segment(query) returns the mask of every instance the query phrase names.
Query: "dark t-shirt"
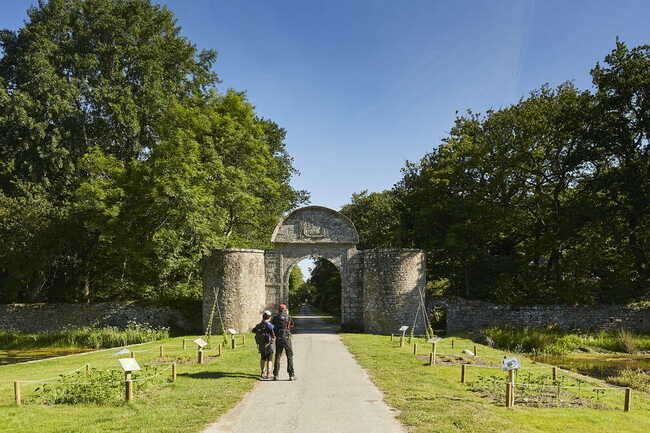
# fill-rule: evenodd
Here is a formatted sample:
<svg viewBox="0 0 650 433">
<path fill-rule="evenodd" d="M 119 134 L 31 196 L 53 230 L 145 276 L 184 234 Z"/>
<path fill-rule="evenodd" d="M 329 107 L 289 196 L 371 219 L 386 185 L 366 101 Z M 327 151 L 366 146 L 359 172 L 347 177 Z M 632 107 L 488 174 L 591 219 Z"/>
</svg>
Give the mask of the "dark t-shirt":
<svg viewBox="0 0 650 433">
<path fill-rule="evenodd" d="M 291 329 L 293 325 L 291 318 L 287 313 L 280 313 L 273 317 L 272 322 L 275 328 L 275 334 L 277 338 L 289 338 L 291 335 Z"/>
</svg>

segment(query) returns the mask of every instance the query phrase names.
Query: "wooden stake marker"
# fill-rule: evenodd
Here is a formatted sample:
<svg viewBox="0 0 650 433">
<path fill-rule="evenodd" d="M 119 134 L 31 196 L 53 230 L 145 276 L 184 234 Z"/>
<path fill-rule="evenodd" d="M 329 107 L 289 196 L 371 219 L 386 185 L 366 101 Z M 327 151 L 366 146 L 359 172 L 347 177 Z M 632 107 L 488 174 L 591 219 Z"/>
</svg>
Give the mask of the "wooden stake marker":
<svg viewBox="0 0 650 433">
<path fill-rule="evenodd" d="M 461 383 L 465 384 L 466 368 L 466 364 L 461 364 Z"/>
<path fill-rule="evenodd" d="M 477 347 L 478 346 L 474 345 L 474 356 L 478 356 Z"/>
<path fill-rule="evenodd" d="M 552 377 L 553 381 L 556 381 L 557 379 L 557 367 L 554 366 L 552 369 Z"/>
<path fill-rule="evenodd" d="M 171 372 L 171 376 L 172 382 L 174 382 L 176 381 L 177 373 L 177 366 L 176 362 L 174 362 L 172 363 Z"/>
<path fill-rule="evenodd" d="M 130 403 L 133 399 L 133 383 L 131 377 L 131 373 L 126 371 L 125 376 L 125 400 Z"/>
<path fill-rule="evenodd" d="M 184 352 L 186 349 L 186 339 L 183 339 L 182 342 L 182 348 Z"/>
<path fill-rule="evenodd" d="M 204 362 L 204 353 L 203 349 L 199 348 L 198 351 L 197 355 L 198 359 L 198 364 L 203 364 Z"/>
<path fill-rule="evenodd" d="M 416 343 L 414 343 L 413 346 L 413 355 L 417 355 L 418 344 Z"/>
<path fill-rule="evenodd" d="M 90 364 L 86 364 L 85 367 L 85 376 L 89 376 L 90 372 L 89 369 L 90 371 Z"/>
<path fill-rule="evenodd" d="M 15 380 L 14 385 L 15 397 L 15 401 L 16 405 L 20 406 L 22 403 L 21 393 L 20 382 Z"/>
<path fill-rule="evenodd" d="M 162 345 L 160 345 L 160 357 L 163 358 L 164 356 L 164 346 Z"/>
<path fill-rule="evenodd" d="M 630 389 L 629 387 L 625 389 L 625 390 L 624 411 L 627 412 L 630 410 L 631 406 L 631 387 Z"/>
<path fill-rule="evenodd" d="M 435 364 L 435 357 L 434 352 L 430 352 L 429 357 L 429 365 L 431 366 Z"/>
</svg>

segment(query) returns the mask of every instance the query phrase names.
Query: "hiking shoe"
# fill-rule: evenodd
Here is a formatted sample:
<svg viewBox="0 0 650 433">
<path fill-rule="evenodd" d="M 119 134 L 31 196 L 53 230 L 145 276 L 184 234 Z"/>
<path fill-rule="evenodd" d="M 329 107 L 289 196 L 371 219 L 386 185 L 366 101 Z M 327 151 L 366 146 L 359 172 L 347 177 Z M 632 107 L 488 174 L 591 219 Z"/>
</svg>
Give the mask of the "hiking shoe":
<svg viewBox="0 0 650 433">
<path fill-rule="evenodd" d="M 276 381 L 278 380 L 278 376 L 273 376 L 273 380 Z"/>
<path fill-rule="evenodd" d="M 294 381 L 297 380 L 296 376 L 294 375 L 295 376 L 290 376 L 289 379 L 290 381 Z"/>
</svg>

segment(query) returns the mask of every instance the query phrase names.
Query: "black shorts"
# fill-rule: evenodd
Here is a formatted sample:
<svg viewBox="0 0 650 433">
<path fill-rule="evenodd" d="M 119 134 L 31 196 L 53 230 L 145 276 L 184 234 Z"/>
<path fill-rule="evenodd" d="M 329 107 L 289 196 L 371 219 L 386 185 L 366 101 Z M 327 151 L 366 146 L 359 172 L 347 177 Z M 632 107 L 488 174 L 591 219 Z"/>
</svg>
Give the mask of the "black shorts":
<svg viewBox="0 0 650 433">
<path fill-rule="evenodd" d="M 262 361 L 272 361 L 274 351 L 273 348 L 273 344 L 271 343 L 264 346 L 260 345 L 259 344 L 258 348 L 261 358 Z"/>
</svg>

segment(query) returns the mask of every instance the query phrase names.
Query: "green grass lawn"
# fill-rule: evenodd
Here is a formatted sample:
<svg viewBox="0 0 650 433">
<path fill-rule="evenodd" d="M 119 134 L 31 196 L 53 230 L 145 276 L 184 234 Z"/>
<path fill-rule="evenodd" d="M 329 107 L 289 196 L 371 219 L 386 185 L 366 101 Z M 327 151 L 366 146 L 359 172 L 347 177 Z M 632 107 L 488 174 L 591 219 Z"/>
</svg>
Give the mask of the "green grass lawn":
<svg viewBox="0 0 650 433">
<path fill-rule="evenodd" d="M 501 371 L 471 367 L 467 369 L 467 385 L 460 384 L 460 366 L 428 366 L 425 360 L 413 355 L 412 346 L 398 347 L 397 342 L 390 343 L 390 337 L 364 334 L 341 334 L 342 340 L 359 362 L 369 373 L 373 381 L 384 393 L 387 404 L 400 411 L 399 420 L 416 433 L 432 432 L 511 433 L 542 432 L 607 433 L 611 432 L 646 433 L 650 424 L 650 396 L 646 393 L 633 391 L 631 412 L 622 411 L 624 393 L 620 390 L 608 391 L 600 398 L 609 409 L 516 407 L 512 409 L 505 408 L 502 402 L 496 403 L 471 391 L 472 382 L 481 374 L 505 375 Z M 454 337 L 455 349 L 451 348 L 451 338 L 447 338 L 438 343 L 438 354 L 459 355 L 463 348 L 472 349 L 474 342 Z M 497 365 L 506 353 L 486 346 L 478 345 L 479 358 Z M 420 341 L 419 354 L 428 355 L 431 346 Z M 530 360 L 517 355 L 523 362 L 523 367 L 540 366 Z M 596 379 L 584 378 L 596 386 L 603 384 Z M 549 370 L 540 369 L 537 374 L 548 374 Z"/>
<path fill-rule="evenodd" d="M 0 432 L 66 432 L 197 432 L 236 404 L 256 383 L 259 365 L 257 352 L 252 336 L 248 334 L 246 345 L 238 347 L 235 351 L 225 350 L 222 357 L 212 359 L 206 364 L 179 365 L 177 381 L 149 391 L 143 397 L 135 383 L 135 402 L 113 406 L 81 405 L 57 405 L 47 406 L 27 403 L 19 407 L 14 404 L 13 381 L 46 378 L 71 371 L 88 363 L 93 369 L 119 368 L 116 353 L 120 348 L 25 364 L 7 365 L 0 367 Z M 179 357 L 191 357 L 194 361 L 196 354 L 195 346 L 190 340 L 196 337 L 187 337 L 187 350 L 183 353 L 182 346 L 183 336 L 155 342 L 131 346 L 138 361 L 143 364 L 159 359 L 159 345 L 164 344 L 167 361 Z M 27 401 L 39 384 L 22 384 L 23 399 Z M 208 356 L 216 356 L 216 350 L 209 350 Z M 213 343 L 220 340 L 213 336 Z"/>
</svg>

